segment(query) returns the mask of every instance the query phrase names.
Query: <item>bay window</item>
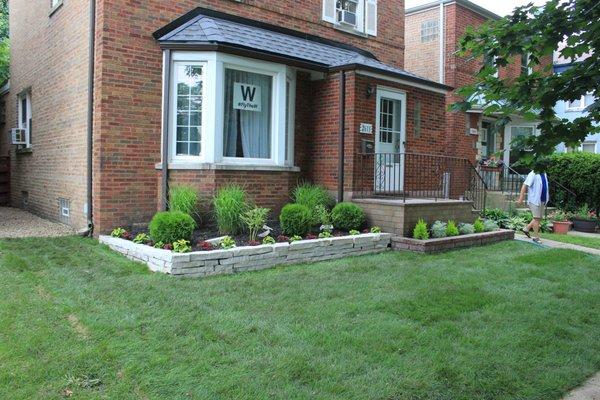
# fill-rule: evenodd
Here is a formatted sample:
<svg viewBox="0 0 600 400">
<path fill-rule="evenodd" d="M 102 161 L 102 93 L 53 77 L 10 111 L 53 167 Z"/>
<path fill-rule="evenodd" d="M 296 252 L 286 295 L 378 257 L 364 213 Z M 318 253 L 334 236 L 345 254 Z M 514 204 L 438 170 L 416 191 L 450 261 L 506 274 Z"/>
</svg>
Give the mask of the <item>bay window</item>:
<svg viewBox="0 0 600 400">
<path fill-rule="evenodd" d="M 231 165 L 240 168 L 255 166 L 293 167 L 293 141 L 295 94 L 295 73 L 292 69 L 283 65 L 214 52 L 173 52 L 171 66 L 169 125 L 169 162 L 185 168 L 206 168 L 210 165 Z"/>
</svg>

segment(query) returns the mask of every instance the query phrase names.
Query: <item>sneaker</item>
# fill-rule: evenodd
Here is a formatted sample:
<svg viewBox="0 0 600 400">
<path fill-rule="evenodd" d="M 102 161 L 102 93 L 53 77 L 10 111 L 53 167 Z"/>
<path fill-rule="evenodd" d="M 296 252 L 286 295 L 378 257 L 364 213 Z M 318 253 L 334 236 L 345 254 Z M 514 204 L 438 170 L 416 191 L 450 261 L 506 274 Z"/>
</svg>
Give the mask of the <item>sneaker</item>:
<svg viewBox="0 0 600 400">
<path fill-rule="evenodd" d="M 540 238 L 534 238 L 531 240 L 537 244 L 542 244 L 542 242 Z"/>
<path fill-rule="evenodd" d="M 525 229 L 522 229 L 521 232 L 527 236 L 529 238 L 531 238 L 529 231 Z"/>
</svg>

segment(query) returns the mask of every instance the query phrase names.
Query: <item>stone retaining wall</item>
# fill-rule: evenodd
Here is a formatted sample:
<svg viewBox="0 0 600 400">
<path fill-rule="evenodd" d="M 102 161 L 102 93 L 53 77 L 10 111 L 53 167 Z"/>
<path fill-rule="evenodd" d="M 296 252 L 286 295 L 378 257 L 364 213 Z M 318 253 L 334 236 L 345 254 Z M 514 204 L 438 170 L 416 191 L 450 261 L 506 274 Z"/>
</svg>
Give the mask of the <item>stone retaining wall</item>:
<svg viewBox="0 0 600 400">
<path fill-rule="evenodd" d="M 99 240 L 114 250 L 123 254 L 132 260 L 146 263 L 152 271 L 170 274 L 177 276 L 199 277 L 265 269 L 279 265 L 321 261 L 355 255 L 378 253 L 388 250 L 392 235 L 385 233 L 381 233 L 298 241 L 290 243 L 279 243 L 272 245 L 249 246 L 230 249 L 185 253 L 176 253 L 167 250 L 157 249 L 130 241 L 109 236 L 100 236 Z"/>
<path fill-rule="evenodd" d="M 478 246 L 508 240 L 514 239 L 515 232 L 511 230 L 498 230 L 500 231 L 478 233 L 474 234 L 426 240 L 419 240 L 411 238 L 397 236 L 392 238 L 392 248 L 395 250 L 406 250 L 424 253 L 433 253 L 460 248 Z"/>
</svg>

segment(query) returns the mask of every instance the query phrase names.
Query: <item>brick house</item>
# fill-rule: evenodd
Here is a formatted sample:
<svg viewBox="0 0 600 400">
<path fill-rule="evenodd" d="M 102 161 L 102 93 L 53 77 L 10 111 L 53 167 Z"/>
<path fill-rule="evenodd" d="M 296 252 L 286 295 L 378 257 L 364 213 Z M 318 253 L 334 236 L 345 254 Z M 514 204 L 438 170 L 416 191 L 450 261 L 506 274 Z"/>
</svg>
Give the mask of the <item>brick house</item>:
<svg viewBox="0 0 600 400">
<path fill-rule="evenodd" d="M 409 71 L 432 80 L 457 88 L 474 83 L 473 77 L 483 65 L 484 60 L 463 58 L 456 54 L 460 38 L 466 31 L 467 27 L 480 25 L 489 20 L 498 20 L 499 16 L 467 0 L 438 0 L 406 10 L 405 35 L 406 39 L 405 68 Z M 498 129 L 494 124 L 496 119 L 492 116 L 483 116 L 481 108 L 476 107 L 467 113 L 457 113 L 448 111 L 446 114 L 447 146 L 452 152 L 463 154 L 474 160 L 484 160 L 499 154 L 505 164 L 509 165 L 516 161 L 515 156 L 510 154 L 510 141 L 517 136 L 536 134 L 538 122 L 525 120 L 518 115 L 511 116 L 512 121 Z M 520 57 L 506 67 L 498 70 L 499 78 L 504 79 L 528 73 L 526 58 Z M 446 98 L 446 106 L 450 105 L 461 99 L 452 91 Z M 544 60 L 549 64 L 551 60 Z"/>
<path fill-rule="evenodd" d="M 446 199 L 463 200 L 466 187 L 451 183 L 461 177 L 466 182 L 466 163 L 450 177 L 448 160 L 442 168 L 438 157 L 461 156 L 462 145 L 451 145 L 444 113 L 449 86 L 404 70 L 404 2 L 396 0 L 309 0 L 299 7 L 296 1 L 234 0 L 120 1 L 10 0 L 10 14 L 12 58 L 10 92 L 7 97 L 7 128 L 23 129 L 28 142 L 22 146 L 10 145 L 8 132 L 0 140 L 0 155 L 11 156 L 11 203 L 82 229 L 92 223 L 96 233 L 106 232 L 117 225 L 146 224 L 157 210 L 167 207 L 167 187 L 183 183 L 195 186 L 207 201 L 219 186 L 232 182 L 244 185 L 257 205 L 273 208 L 275 216 L 298 181 L 307 180 L 323 185 L 339 198 L 351 199 L 385 191 L 407 195 L 409 187 L 437 191 L 442 184 Z M 415 176 L 419 162 L 432 166 L 435 159 L 438 167 Z M 408 153 L 427 153 L 430 159 L 408 157 Z"/>
</svg>

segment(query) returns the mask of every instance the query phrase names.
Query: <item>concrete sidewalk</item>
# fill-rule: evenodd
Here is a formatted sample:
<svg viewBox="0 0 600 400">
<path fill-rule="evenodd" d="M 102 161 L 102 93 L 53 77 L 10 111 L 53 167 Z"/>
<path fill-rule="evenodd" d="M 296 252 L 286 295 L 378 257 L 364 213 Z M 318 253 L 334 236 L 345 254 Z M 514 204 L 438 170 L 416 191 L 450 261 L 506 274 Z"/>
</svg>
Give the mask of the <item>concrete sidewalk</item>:
<svg viewBox="0 0 600 400">
<path fill-rule="evenodd" d="M 579 251 L 598 256 L 600 256 L 600 249 L 595 249 L 578 245 L 560 242 L 542 238 L 541 240 L 543 245 L 553 248 L 566 249 L 574 250 Z M 532 243 L 532 239 L 530 239 L 523 235 L 519 234 L 515 235 L 515 240 L 517 240 L 525 242 Z"/>
</svg>

